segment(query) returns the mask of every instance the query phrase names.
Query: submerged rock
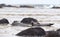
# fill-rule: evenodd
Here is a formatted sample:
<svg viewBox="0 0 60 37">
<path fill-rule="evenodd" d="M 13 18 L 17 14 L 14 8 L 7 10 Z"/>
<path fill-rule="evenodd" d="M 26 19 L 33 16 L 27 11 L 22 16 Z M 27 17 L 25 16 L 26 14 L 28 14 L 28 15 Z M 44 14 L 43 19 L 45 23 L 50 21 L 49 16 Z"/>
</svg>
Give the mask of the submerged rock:
<svg viewBox="0 0 60 37">
<path fill-rule="evenodd" d="M 15 21 L 10 25 L 15 26 L 19 26 L 28 27 L 33 25 L 30 24 L 20 23 L 19 21 Z"/>
<path fill-rule="evenodd" d="M 43 24 L 40 24 L 40 26 L 51 26 L 55 24 L 53 23 L 47 23 Z"/>
<path fill-rule="evenodd" d="M 18 21 L 14 21 L 11 25 L 14 26 L 16 26 L 20 23 Z"/>
</svg>

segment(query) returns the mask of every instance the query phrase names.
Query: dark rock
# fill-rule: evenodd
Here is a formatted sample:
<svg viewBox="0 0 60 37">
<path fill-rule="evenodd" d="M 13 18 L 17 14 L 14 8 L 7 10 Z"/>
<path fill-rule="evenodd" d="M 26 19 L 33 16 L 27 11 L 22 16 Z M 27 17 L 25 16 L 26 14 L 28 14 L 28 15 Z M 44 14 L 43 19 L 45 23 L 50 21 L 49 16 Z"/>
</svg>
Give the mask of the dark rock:
<svg viewBox="0 0 60 37">
<path fill-rule="evenodd" d="M 54 9 L 60 9 L 60 7 L 56 6 L 51 7 Z"/>
<path fill-rule="evenodd" d="M 10 25 L 15 26 L 19 26 L 20 25 L 19 21 L 15 21 Z"/>
<path fill-rule="evenodd" d="M 48 31 L 46 37 L 60 37 L 59 33 L 56 31 Z"/>
<path fill-rule="evenodd" d="M 35 8 L 33 6 L 25 5 L 21 5 L 20 8 Z"/>
<path fill-rule="evenodd" d="M 7 7 L 16 7 L 18 6 L 9 5 L 4 6 Z"/>
<path fill-rule="evenodd" d="M 30 24 L 31 24 L 32 26 L 37 25 L 35 26 L 40 25 L 38 21 L 36 19 L 32 18 L 23 18 L 21 22 L 21 23 Z"/>
<path fill-rule="evenodd" d="M 0 8 L 2 8 L 6 6 L 5 4 L 0 4 Z"/>
<path fill-rule="evenodd" d="M 57 31 L 59 34 L 60 36 L 60 29 L 57 29 Z"/>
<path fill-rule="evenodd" d="M 42 36 L 46 35 L 45 31 L 43 31 L 45 30 L 39 27 L 34 27 L 36 28 L 30 28 L 20 32 L 17 34 L 15 35 L 20 36 Z"/>
<path fill-rule="evenodd" d="M 5 6 L 5 4 L 0 4 L 0 5 Z"/>
<path fill-rule="evenodd" d="M 0 4 L 0 8 L 4 8 L 1 6 Z"/>
<path fill-rule="evenodd" d="M 0 20 L 0 24 L 9 24 L 8 20 L 4 18 Z"/>
<path fill-rule="evenodd" d="M 23 18 L 21 22 L 22 23 L 31 24 L 32 21 L 37 22 L 37 20 L 33 18 Z"/>
<path fill-rule="evenodd" d="M 57 31 L 60 31 L 60 29 L 57 29 Z"/>
<path fill-rule="evenodd" d="M 8 5 L 5 7 L 14 7 L 12 5 Z"/>
</svg>

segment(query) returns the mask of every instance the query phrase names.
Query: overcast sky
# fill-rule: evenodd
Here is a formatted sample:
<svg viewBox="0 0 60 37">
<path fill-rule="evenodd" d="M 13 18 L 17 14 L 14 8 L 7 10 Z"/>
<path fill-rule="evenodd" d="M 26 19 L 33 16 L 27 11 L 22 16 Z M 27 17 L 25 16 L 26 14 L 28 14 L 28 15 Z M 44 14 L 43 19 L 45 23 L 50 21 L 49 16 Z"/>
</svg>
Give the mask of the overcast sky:
<svg viewBox="0 0 60 37">
<path fill-rule="evenodd" d="M 0 5 L 1 3 L 10 4 L 60 4 L 60 0 L 0 0 Z"/>
</svg>

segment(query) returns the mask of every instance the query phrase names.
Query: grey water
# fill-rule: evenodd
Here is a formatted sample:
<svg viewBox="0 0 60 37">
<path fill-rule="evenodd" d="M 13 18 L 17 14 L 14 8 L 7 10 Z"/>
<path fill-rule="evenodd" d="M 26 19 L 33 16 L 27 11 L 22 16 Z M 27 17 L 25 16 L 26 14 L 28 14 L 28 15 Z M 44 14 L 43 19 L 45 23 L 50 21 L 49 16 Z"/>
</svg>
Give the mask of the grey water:
<svg viewBox="0 0 60 37">
<path fill-rule="evenodd" d="M 25 17 L 31 17 L 35 18 L 41 22 L 48 23 L 46 22 L 51 22 L 54 23 L 54 26 L 48 27 L 44 26 L 46 27 L 42 27 L 43 29 L 47 31 L 50 30 L 55 30 L 59 28 L 60 28 L 60 15 L 56 15 L 59 14 L 60 14 L 60 9 L 28 9 L 30 8 L 26 9 L 24 9 L 20 8 L 22 9 L 18 8 L 4 8 L 0 9 L 0 18 L 7 18 L 9 20 L 10 24 L 9 25 L 15 20 L 19 20 L 18 21 L 24 18 Z M 0 26 L 0 37 L 23 37 L 21 36 L 15 36 L 16 34 L 23 30 L 30 28 L 31 27 L 27 27 L 17 26 Z M 41 16 L 37 16 L 36 14 L 43 14 Z M 28 16 L 28 14 L 31 14 L 31 16 Z M 25 14 L 25 16 L 22 15 Z M 6 16 L 6 14 L 7 14 L 7 15 Z M 9 16 L 9 14 L 10 14 L 10 15 Z M 19 16 L 19 14 L 20 14 L 20 15 Z M 34 15 L 35 15 L 35 16 L 34 17 Z M 45 16 L 44 17 L 44 15 L 45 15 Z M 52 21 L 50 21 L 50 20 L 51 20 Z"/>
</svg>

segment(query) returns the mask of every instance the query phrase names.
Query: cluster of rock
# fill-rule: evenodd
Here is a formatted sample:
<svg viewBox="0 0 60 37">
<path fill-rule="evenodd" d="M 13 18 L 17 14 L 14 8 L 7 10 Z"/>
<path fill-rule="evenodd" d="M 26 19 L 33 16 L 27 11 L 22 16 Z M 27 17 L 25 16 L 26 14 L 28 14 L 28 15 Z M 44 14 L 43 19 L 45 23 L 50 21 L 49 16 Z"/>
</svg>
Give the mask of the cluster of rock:
<svg viewBox="0 0 60 37">
<path fill-rule="evenodd" d="M 15 21 L 10 25 L 15 26 L 33 26 L 29 28 L 20 32 L 15 35 L 18 36 L 23 36 L 27 37 L 25 36 L 30 37 L 28 36 L 33 37 L 60 37 L 60 29 L 58 29 L 55 31 L 46 31 L 42 28 L 39 26 L 52 26 L 53 24 L 48 23 L 50 24 L 45 24 L 43 25 L 39 23 L 36 19 L 32 18 L 24 18 L 20 21 L 22 22 Z M 6 19 L 4 18 L 0 20 L 0 24 L 3 24 L 1 25 L 5 24 L 7 24 L 5 25 L 9 24 L 9 21 Z M 34 28 L 34 26 L 35 26 L 35 27 Z"/>
<path fill-rule="evenodd" d="M 20 32 L 15 35 L 18 36 L 23 36 L 28 37 L 26 36 L 31 37 L 60 37 L 60 29 L 58 29 L 55 31 L 45 31 L 43 28 L 39 27 L 33 27 L 35 28 L 30 28 Z"/>
<path fill-rule="evenodd" d="M 53 25 L 53 23 L 41 24 L 35 19 L 33 18 L 24 18 L 20 21 L 12 21 L 14 22 L 10 25 L 15 26 L 49 26 Z M 0 24 L 9 24 L 9 23 L 8 19 L 4 18 L 2 19 L 0 19 Z"/>
<path fill-rule="evenodd" d="M 19 5 L 21 6 L 14 5 L 16 6 L 12 5 L 0 4 L 0 8 L 6 7 L 10 7 L 19 8 L 35 8 L 33 6 L 27 5 Z"/>
<path fill-rule="evenodd" d="M 52 5 L 53 6 L 47 5 L 42 5 L 44 4 L 40 5 L 42 4 L 38 5 L 18 5 L 20 6 L 16 5 L 12 5 L 0 4 L 0 8 L 6 7 L 10 7 L 19 8 L 48 8 L 52 9 L 50 8 L 55 9 L 59 9 L 60 7 L 60 6 L 56 6 Z"/>
<path fill-rule="evenodd" d="M 15 21 L 10 25 L 15 26 L 49 26 L 53 25 L 53 23 L 41 24 L 35 19 L 33 18 L 24 18 L 19 22 L 20 21 Z"/>
</svg>

